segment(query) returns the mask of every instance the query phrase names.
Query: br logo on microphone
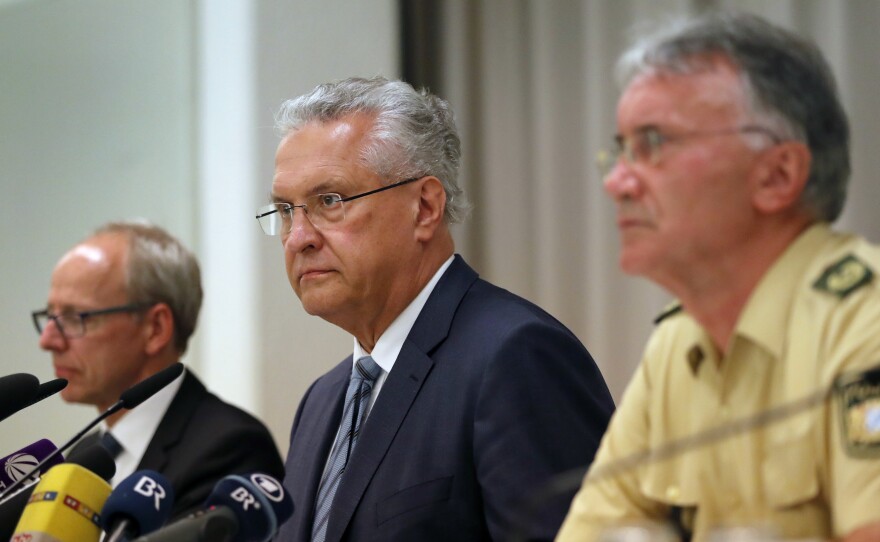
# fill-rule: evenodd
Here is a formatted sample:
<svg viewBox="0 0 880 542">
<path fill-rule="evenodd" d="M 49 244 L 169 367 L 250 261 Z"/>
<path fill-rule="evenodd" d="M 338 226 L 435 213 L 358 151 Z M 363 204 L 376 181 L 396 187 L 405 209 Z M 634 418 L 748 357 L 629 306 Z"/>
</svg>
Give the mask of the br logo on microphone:
<svg viewBox="0 0 880 542">
<path fill-rule="evenodd" d="M 135 486 L 134 491 L 148 498 L 154 498 L 155 502 L 155 509 L 159 511 L 161 502 L 166 496 L 165 489 L 150 477 L 145 475 L 141 477 Z"/>
<path fill-rule="evenodd" d="M 4 466 L 5 473 L 12 481 L 16 482 L 33 470 L 39 462 L 33 455 L 26 453 L 19 453 L 13 455 L 8 458 Z"/>
<path fill-rule="evenodd" d="M 243 508 L 246 512 L 251 505 L 254 509 L 258 510 L 262 507 L 256 499 L 246 488 L 240 486 L 233 491 L 230 495 L 232 499 L 242 504 Z"/>
<path fill-rule="evenodd" d="M 282 484 L 272 477 L 264 474 L 255 473 L 250 476 L 251 481 L 266 497 L 275 502 L 281 502 L 284 496 L 284 490 Z"/>
</svg>

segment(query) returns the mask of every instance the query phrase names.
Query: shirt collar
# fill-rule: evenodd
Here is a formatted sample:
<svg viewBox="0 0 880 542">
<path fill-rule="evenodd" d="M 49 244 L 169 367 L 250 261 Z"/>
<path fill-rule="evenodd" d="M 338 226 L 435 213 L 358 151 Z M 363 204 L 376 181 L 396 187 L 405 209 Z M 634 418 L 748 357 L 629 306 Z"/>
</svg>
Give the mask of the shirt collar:
<svg viewBox="0 0 880 542">
<path fill-rule="evenodd" d="M 121 481 L 134 472 L 140 463 L 147 448 L 161 420 L 181 386 L 186 372 L 185 369 L 180 376 L 136 407 L 125 413 L 109 430 L 124 449 L 116 459 L 117 470 L 110 484 L 114 487 Z M 101 428 L 102 432 L 107 431 L 107 426 L 102 421 Z"/>
<path fill-rule="evenodd" d="M 783 333 L 778 332 L 780 322 L 787 321 L 796 292 L 803 284 L 802 278 L 811 259 L 825 242 L 833 235 L 827 223 L 819 223 L 810 227 L 794 241 L 764 275 L 752 293 L 737 323 L 735 335 L 747 337 L 763 347 L 777 359 L 783 355 L 783 344 L 786 339 Z"/>
<path fill-rule="evenodd" d="M 450 256 L 438 269 L 430 280 L 413 300 L 395 319 L 379 338 L 371 353 L 366 353 L 355 337 L 354 339 L 353 364 L 362 357 L 369 355 L 386 374 L 390 372 L 397 358 L 405 340 L 433 290 L 441 277 L 452 263 L 454 256 Z"/>
</svg>

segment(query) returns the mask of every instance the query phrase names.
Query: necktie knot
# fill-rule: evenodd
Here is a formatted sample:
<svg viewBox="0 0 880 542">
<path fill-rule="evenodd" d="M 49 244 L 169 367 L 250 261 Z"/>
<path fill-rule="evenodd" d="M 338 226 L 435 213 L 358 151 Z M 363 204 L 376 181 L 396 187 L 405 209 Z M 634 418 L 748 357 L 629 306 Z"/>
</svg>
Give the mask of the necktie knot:
<svg viewBox="0 0 880 542">
<path fill-rule="evenodd" d="M 373 383 L 380 374 L 381 369 L 370 356 L 366 356 L 357 360 L 352 372 L 352 378 L 365 380 Z"/>
</svg>

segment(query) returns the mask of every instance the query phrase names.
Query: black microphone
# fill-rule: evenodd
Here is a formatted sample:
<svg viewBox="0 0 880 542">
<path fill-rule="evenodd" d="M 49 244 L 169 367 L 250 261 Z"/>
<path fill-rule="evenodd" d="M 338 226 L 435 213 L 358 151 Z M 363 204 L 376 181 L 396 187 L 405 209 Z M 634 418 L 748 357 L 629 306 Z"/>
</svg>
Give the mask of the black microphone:
<svg viewBox="0 0 880 542">
<path fill-rule="evenodd" d="M 175 380 L 183 371 L 183 365 L 179 363 L 174 364 L 145 379 L 127 390 L 120 395 L 120 400 L 108 410 L 111 414 L 122 408 L 131 410 Z M 105 412 L 105 417 L 110 415 Z"/>
<path fill-rule="evenodd" d="M 866 381 L 874 385 L 880 384 L 880 365 L 861 371 L 848 372 L 837 376 L 831 383 L 821 387 L 802 397 L 763 411 L 677 439 L 669 441 L 657 447 L 645 449 L 588 470 L 584 466 L 558 474 L 525 501 L 520 519 L 510 530 L 509 542 L 519 542 L 525 539 L 529 521 L 534 518 L 542 503 L 555 496 L 614 477 L 641 466 L 670 458 L 686 452 L 783 420 L 811 409 L 826 401 L 833 391 L 840 392 L 847 386 L 854 382 Z"/>
<path fill-rule="evenodd" d="M 24 478 L 6 488 L 0 495 L 0 500 L 11 494 L 13 490 L 21 486 L 24 480 L 42 467 L 44 463 L 52 459 L 55 454 L 63 452 L 82 438 L 92 428 L 106 418 L 122 409 L 132 409 L 162 389 L 179 376 L 183 370 L 183 364 L 176 363 L 136 384 L 121 394 L 119 401 L 110 407 L 91 422 L 83 429 L 39 464 Z"/>
<path fill-rule="evenodd" d="M 33 491 L 41 479 L 35 477 L 30 479 L 29 483 L 13 494 L 0 501 L 0 540 L 9 540 L 13 535 L 23 511 Z M 115 475 L 116 466 L 114 461 L 107 450 L 99 446 L 94 446 L 81 451 L 77 450 L 68 457 L 67 462 L 79 465 L 108 481 Z"/>
<path fill-rule="evenodd" d="M 52 396 L 64 389 L 68 383 L 67 379 L 57 378 L 56 379 L 40 384 L 36 395 L 31 402 L 24 406 L 25 409 Z"/>
<path fill-rule="evenodd" d="M 153 532 L 165 524 L 171 515 L 174 497 L 172 484 L 160 473 L 150 470 L 142 470 L 134 473 L 123 480 L 109 496 L 101 511 L 101 526 L 107 534 L 103 542 L 127 542 L 139 536 Z"/>
<path fill-rule="evenodd" d="M 31 404 L 34 399 L 37 395 L 39 390 L 39 380 L 33 375 L 25 373 L 14 373 L 0 378 L 0 421 L 6 418 Z"/>
<path fill-rule="evenodd" d="M 7 400 L 11 409 L 10 411 L 3 410 L 4 414 L 0 418 L 0 422 L 7 417 L 33 405 L 57 393 L 66 387 L 68 381 L 64 379 L 55 379 L 42 384 L 39 384 L 35 392 L 26 402 L 19 402 L 13 405 L 12 402 L 21 400 L 27 396 L 23 393 L 21 388 L 17 394 L 14 393 L 11 400 Z M 29 382 L 26 386 L 26 391 L 30 391 L 30 379 L 22 379 Z M 5 392 L 0 385 L 0 394 Z M 21 375 L 30 377 L 32 375 L 27 375 L 23 373 Z M 13 377 L 19 375 L 9 375 Z"/>
<path fill-rule="evenodd" d="M 220 480 L 206 500 L 204 509 L 169 525 L 150 535 L 138 538 L 133 542 L 268 542 L 277 532 L 281 524 L 287 521 L 293 512 L 293 502 L 279 481 L 265 474 L 255 473 L 246 476 L 230 475 Z"/>
</svg>

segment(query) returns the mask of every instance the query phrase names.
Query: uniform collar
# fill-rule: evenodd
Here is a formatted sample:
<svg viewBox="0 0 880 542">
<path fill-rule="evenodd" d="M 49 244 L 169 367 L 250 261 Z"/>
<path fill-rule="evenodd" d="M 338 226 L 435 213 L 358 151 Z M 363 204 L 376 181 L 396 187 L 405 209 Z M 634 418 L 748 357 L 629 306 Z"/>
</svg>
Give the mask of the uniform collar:
<svg viewBox="0 0 880 542">
<path fill-rule="evenodd" d="M 783 346 L 786 339 L 785 334 L 780 332 L 780 324 L 787 321 L 797 292 L 804 284 L 803 278 L 811 260 L 824 243 L 833 235 L 827 223 L 819 223 L 808 228 L 790 245 L 764 275 L 750 296 L 741 314 L 734 332 L 734 337 L 745 337 L 764 348 L 777 359 L 783 355 Z"/>
</svg>

